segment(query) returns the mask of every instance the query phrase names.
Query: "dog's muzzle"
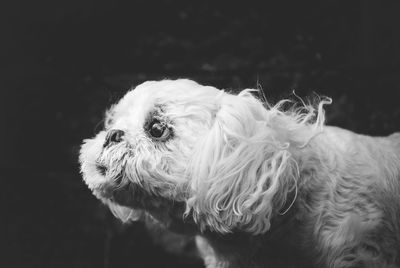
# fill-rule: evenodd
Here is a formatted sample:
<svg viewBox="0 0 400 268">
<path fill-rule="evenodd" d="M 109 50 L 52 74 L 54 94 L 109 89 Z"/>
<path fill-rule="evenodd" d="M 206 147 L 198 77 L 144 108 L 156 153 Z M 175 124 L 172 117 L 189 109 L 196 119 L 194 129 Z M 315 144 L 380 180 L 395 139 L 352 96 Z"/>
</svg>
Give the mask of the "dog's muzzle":
<svg viewBox="0 0 400 268">
<path fill-rule="evenodd" d="M 113 144 L 116 144 L 121 142 L 122 141 L 125 134 L 126 133 L 122 130 L 116 129 L 111 129 L 107 134 L 105 140 L 103 144 L 103 148 L 105 148 Z M 96 168 L 101 175 L 105 176 L 105 175 L 107 171 L 107 167 L 101 164 L 96 164 Z"/>
</svg>

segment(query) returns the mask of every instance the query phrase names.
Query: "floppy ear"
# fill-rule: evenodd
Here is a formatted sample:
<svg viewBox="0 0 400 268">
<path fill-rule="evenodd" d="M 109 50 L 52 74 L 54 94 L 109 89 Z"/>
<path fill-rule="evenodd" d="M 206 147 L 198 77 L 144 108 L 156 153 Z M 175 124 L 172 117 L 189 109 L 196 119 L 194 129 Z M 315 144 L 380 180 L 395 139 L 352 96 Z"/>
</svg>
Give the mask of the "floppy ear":
<svg viewBox="0 0 400 268">
<path fill-rule="evenodd" d="M 270 227 L 270 219 L 285 203 L 288 192 L 294 189 L 298 174 L 297 166 L 288 149 L 289 145 L 280 132 L 271 127 L 272 122 L 279 112 L 277 108 L 273 111 L 265 108 L 261 102 L 251 95 L 250 90 L 246 90 L 237 95 L 225 94 L 221 99 L 220 108 L 215 116 L 215 120 L 209 132 L 199 143 L 190 166 L 191 186 L 191 196 L 187 201 L 186 215 L 192 215 L 202 231 L 207 229 L 223 233 L 240 230 L 256 234 L 266 232 Z"/>
</svg>

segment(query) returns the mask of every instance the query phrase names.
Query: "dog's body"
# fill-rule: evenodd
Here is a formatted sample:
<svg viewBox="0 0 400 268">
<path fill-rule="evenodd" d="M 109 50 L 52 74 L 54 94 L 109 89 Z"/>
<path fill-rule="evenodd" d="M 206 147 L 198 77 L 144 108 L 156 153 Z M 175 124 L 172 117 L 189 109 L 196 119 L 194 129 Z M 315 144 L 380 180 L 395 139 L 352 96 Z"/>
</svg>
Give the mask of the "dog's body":
<svg viewBox="0 0 400 268">
<path fill-rule="evenodd" d="M 146 82 L 127 94 L 109 113 L 105 131 L 83 144 L 80 157 L 84 179 L 96 196 L 108 204 L 114 213 L 123 220 L 154 218 L 167 228 L 189 235 L 197 235 L 197 245 L 207 267 L 400 267 L 400 133 L 386 137 L 372 137 L 360 135 L 339 128 L 324 126 L 324 113 L 322 107 L 327 101 L 320 101 L 317 114 L 311 107 L 281 111 L 282 103 L 266 107 L 246 90 L 234 95 L 187 80 L 164 81 Z"/>
<path fill-rule="evenodd" d="M 218 252 L 218 248 L 222 248 L 222 256 L 227 255 L 228 262 L 222 257 L 214 259 L 212 254 L 208 257 L 212 267 L 246 267 L 253 260 L 253 267 L 314 267 L 312 263 L 318 267 L 399 267 L 400 240 L 399 183 L 400 133 L 383 138 L 375 138 L 360 135 L 335 127 L 325 127 L 323 132 L 306 147 L 298 152 L 297 162 L 305 164 L 301 170 L 298 183 L 298 195 L 296 201 L 287 214 L 277 216 L 272 220 L 271 229 L 262 236 L 242 239 L 235 245 L 235 236 L 230 240 L 209 235 L 208 239 L 217 249 L 212 253 Z M 224 248 L 229 248 L 229 252 L 224 252 Z"/>
</svg>

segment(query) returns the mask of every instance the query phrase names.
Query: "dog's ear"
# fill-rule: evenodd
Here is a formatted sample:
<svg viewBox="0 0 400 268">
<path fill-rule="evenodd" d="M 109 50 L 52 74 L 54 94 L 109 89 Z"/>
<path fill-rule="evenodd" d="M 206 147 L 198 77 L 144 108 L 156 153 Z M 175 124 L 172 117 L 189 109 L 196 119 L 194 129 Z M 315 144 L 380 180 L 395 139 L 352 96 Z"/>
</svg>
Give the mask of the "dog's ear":
<svg viewBox="0 0 400 268">
<path fill-rule="evenodd" d="M 207 229 L 223 233 L 239 230 L 257 234 L 265 232 L 269 229 L 271 216 L 278 212 L 285 203 L 288 192 L 295 188 L 297 176 L 297 165 L 289 151 L 289 143 L 281 132 L 274 127 L 276 117 L 279 111 L 266 109 L 261 101 L 252 96 L 248 89 L 237 95 L 226 94 L 221 99 L 220 106 L 209 132 L 199 143 L 190 166 L 191 186 L 191 195 L 187 202 L 186 215 L 192 215 L 201 230 Z"/>
</svg>

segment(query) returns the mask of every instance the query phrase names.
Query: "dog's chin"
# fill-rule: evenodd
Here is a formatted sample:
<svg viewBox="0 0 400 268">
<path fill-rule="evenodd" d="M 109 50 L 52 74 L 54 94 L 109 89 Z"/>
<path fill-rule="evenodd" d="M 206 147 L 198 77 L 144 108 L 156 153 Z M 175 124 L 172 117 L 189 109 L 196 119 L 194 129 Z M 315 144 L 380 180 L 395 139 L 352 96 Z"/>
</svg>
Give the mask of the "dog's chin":
<svg viewBox="0 0 400 268">
<path fill-rule="evenodd" d="M 142 187 L 137 184 L 130 182 L 123 184 L 117 184 L 109 182 L 93 190 L 94 194 L 100 199 L 108 201 L 106 203 L 118 205 L 130 209 L 136 213 L 141 211 L 149 215 L 155 220 L 165 227 L 177 233 L 192 234 L 196 233 L 198 230 L 193 222 L 188 218 L 184 218 L 185 207 L 185 203 L 168 199 L 146 191 Z M 137 218 L 131 218 L 131 220 L 137 220 Z"/>
<path fill-rule="evenodd" d="M 161 196 L 159 192 L 144 188 L 137 180 L 129 178 L 136 176 L 129 174 L 124 174 L 124 166 L 117 167 L 107 166 L 97 161 L 102 152 L 102 148 L 104 137 L 104 133 L 100 133 L 95 139 L 86 140 L 82 147 L 80 156 L 81 168 L 84 180 L 95 196 L 109 206 L 115 215 L 124 221 L 139 219 L 130 217 L 131 215 L 135 218 L 137 214 L 143 214 L 151 215 L 151 217 L 166 227 L 174 231 L 182 233 L 194 232 L 196 229 L 192 223 L 188 224 L 189 218 L 184 219 L 185 205 L 184 201 L 173 200 L 169 197 Z M 113 169 L 122 171 L 118 173 L 109 172 Z M 129 216 L 124 218 L 125 214 Z"/>
<path fill-rule="evenodd" d="M 192 234 L 196 233 L 197 229 L 193 222 L 184 218 L 185 204 L 184 202 L 177 202 L 148 192 L 138 185 L 133 183 L 129 183 L 119 187 L 108 185 L 101 190 L 95 190 L 102 200 L 106 199 L 108 204 L 112 204 L 124 207 L 126 209 L 131 209 L 133 217 L 128 220 L 137 220 L 140 218 L 135 218 L 138 213 L 145 213 L 165 227 L 177 233 Z"/>
<path fill-rule="evenodd" d="M 96 197 L 103 200 L 108 200 L 119 205 L 135 209 L 139 209 L 155 211 L 166 209 L 166 206 L 172 201 L 169 201 L 165 198 L 158 196 L 153 193 L 146 191 L 142 186 L 127 179 L 125 174 L 121 173 L 114 175 L 109 175 L 107 172 L 107 167 L 102 166 L 100 167 L 96 165 L 93 169 L 96 170 L 91 174 L 95 177 L 89 178 L 88 176 L 84 176 L 86 182 L 92 190 Z"/>
</svg>

